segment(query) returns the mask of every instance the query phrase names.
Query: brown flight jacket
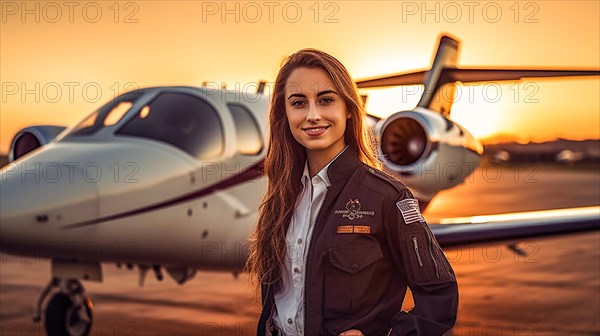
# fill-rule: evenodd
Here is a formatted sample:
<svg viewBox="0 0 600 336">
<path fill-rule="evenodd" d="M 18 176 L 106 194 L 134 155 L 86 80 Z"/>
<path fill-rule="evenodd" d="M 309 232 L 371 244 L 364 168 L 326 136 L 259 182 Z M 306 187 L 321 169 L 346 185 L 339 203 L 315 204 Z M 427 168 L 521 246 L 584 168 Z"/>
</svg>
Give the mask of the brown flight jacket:
<svg viewBox="0 0 600 336">
<path fill-rule="evenodd" d="M 331 184 L 327 189 L 323 203 L 317 217 L 307 254 L 305 289 L 305 335 L 336 335 L 350 329 L 360 329 L 364 335 L 441 335 L 455 324 L 458 305 L 458 292 L 455 274 L 425 220 L 415 220 L 415 211 L 401 212 L 397 202 L 415 198 L 404 184 L 395 178 L 360 162 L 355 151 L 348 147 L 328 168 L 328 174 Z M 259 320 L 257 334 L 265 336 L 274 303 L 273 293 L 278 288 L 276 284 L 262 286 L 263 309 Z M 401 309 L 407 286 L 411 289 L 416 307 L 407 312 Z"/>
</svg>

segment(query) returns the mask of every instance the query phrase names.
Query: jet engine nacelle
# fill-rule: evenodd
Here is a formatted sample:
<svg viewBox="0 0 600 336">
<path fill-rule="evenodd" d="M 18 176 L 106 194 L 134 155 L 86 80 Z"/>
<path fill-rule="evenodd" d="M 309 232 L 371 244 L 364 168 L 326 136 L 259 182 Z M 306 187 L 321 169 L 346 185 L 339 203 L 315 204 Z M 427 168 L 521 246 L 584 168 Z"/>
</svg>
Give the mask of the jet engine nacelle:
<svg viewBox="0 0 600 336">
<path fill-rule="evenodd" d="M 12 162 L 30 152 L 49 143 L 67 127 L 60 126 L 32 126 L 20 130 L 12 139 L 8 158 L 8 162 Z"/>
<path fill-rule="evenodd" d="M 480 156 L 483 152 L 483 146 L 466 129 L 436 112 L 423 108 L 418 107 L 414 110 L 398 112 L 381 121 L 376 125 L 375 132 L 380 145 L 379 154 L 386 166 L 385 169 L 409 185 L 417 198 L 427 200 L 432 198 L 439 191 L 451 188 L 460 183 L 478 166 Z"/>
</svg>

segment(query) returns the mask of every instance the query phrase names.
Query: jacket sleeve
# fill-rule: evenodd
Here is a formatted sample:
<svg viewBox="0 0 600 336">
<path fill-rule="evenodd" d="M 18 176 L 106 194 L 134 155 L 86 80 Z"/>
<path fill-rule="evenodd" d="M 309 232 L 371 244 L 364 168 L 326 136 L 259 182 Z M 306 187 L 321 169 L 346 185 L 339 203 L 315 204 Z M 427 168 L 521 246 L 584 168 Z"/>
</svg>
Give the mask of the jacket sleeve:
<svg viewBox="0 0 600 336">
<path fill-rule="evenodd" d="M 385 219 L 388 230 L 388 244 L 391 250 L 392 257 L 400 272 L 406 280 L 412 292 L 415 304 L 414 308 L 407 312 L 401 310 L 393 317 L 391 335 L 397 336 L 412 335 L 441 335 L 453 326 L 456 319 L 458 304 L 458 289 L 455 276 L 452 268 L 419 210 L 418 203 L 410 191 L 407 189 L 400 192 L 394 203 L 389 205 Z"/>
</svg>

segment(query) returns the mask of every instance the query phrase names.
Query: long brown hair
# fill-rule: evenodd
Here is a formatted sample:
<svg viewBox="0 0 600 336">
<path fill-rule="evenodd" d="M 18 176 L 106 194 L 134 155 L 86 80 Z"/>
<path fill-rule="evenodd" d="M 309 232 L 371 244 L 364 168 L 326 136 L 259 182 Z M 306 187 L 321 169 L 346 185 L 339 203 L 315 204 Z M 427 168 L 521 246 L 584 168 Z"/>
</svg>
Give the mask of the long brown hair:
<svg viewBox="0 0 600 336">
<path fill-rule="evenodd" d="M 344 66 L 336 59 L 327 53 L 314 49 L 303 49 L 288 57 L 279 72 L 275 82 L 269 114 L 269 143 L 264 162 L 264 169 L 268 179 L 267 191 L 260 206 L 258 223 L 249 241 L 249 255 L 246 266 L 251 278 L 251 284 L 258 290 L 260 283 L 273 283 L 279 280 L 286 255 L 286 227 L 292 216 L 297 198 L 301 191 L 302 185 L 300 181 L 306 159 L 306 149 L 294 139 L 287 120 L 285 106 L 285 90 L 288 78 L 296 68 L 319 68 L 325 70 L 331 78 L 340 96 L 344 99 L 347 109 L 351 116 L 347 121 L 344 138 L 347 145 L 357 153 L 359 160 L 375 168 L 380 168 L 381 165 L 376 156 L 372 134 L 364 124 L 366 114 L 355 83 Z"/>
</svg>

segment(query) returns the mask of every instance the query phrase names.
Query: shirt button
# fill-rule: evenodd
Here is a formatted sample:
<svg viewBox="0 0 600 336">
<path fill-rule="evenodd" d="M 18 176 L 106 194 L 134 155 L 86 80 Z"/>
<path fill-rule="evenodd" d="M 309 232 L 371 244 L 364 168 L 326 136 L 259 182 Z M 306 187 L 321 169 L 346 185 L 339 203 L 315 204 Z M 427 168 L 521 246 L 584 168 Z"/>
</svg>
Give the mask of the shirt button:
<svg viewBox="0 0 600 336">
<path fill-rule="evenodd" d="M 352 266 L 351 266 L 353 270 L 357 270 L 359 266 L 356 264 L 352 264 Z"/>
<path fill-rule="evenodd" d="M 302 243 L 302 238 L 298 238 L 297 243 L 300 244 Z"/>
<path fill-rule="evenodd" d="M 299 267 L 295 267 L 294 270 L 295 273 L 300 273 L 300 271 Z"/>
<path fill-rule="evenodd" d="M 288 324 L 293 324 L 293 320 L 290 318 L 288 318 L 287 321 Z"/>
</svg>

